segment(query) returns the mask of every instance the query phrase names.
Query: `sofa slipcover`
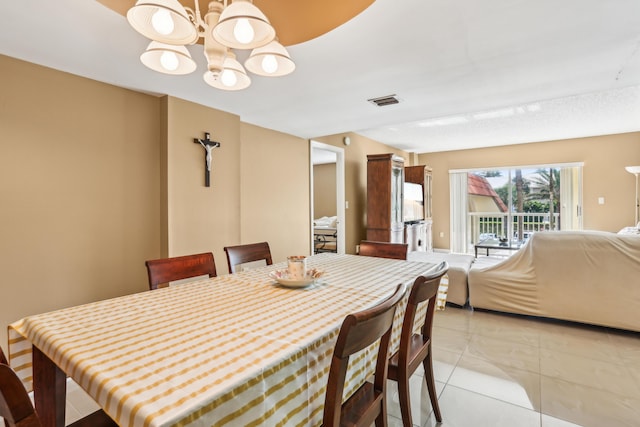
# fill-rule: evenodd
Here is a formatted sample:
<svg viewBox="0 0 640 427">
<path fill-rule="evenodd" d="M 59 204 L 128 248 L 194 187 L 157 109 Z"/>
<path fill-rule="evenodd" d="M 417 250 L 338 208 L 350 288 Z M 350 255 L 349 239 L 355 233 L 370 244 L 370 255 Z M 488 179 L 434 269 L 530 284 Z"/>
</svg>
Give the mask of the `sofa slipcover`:
<svg viewBox="0 0 640 427">
<path fill-rule="evenodd" d="M 559 231 L 555 232 L 539 232 L 532 235 L 524 246 L 511 257 L 495 265 L 484 268 L 472 266 L 468 276 L 469 302 L 472 307 L 498 311 L 559 319 L 636 331 L 640 330 L 640 236 L 596 231 Z"/>
<path fill-rule="evenodd" d="M 462 306 L 466 306 L 468 299 L 468 273 L 474 260 L 473 255 L 445 253 L 437 252 L 410 252 L 408 255 L 408 260 L 426 262 L 436 264 L 445 261 L 449 264 L 447 302 Z"/>
</svg>

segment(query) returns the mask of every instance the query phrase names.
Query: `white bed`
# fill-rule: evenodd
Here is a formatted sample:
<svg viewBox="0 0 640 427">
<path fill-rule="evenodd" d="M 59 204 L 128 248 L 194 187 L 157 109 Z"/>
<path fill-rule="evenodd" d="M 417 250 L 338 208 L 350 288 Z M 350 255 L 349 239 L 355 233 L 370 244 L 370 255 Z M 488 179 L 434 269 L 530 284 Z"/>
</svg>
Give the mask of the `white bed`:
<svg viewBox="0 0 640 427">
<path fill-rule="evenodd" d="M 314 253 L 333 252 L 337 252 L 337 216 L 324 216 L 314 220 Z"/>
</svg>

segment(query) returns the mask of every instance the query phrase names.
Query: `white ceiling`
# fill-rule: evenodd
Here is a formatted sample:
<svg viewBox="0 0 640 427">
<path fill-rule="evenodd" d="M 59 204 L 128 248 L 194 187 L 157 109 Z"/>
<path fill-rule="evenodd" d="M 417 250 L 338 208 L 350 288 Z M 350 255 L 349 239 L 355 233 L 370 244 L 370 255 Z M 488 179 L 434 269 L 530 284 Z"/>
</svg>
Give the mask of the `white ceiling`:
<svg viewBox="0 0 640 427">
<path fill-rule="evenodd" d="M 305 138 L 353 131 L 388 145 L 418 153 L 580 137 L 640 130 L 640 0 L 378 0 L 358 16 L 329 33 L 308 42 L 287 47 L 298 67 L 292 75 L 273 79 L 254 76 L 251 88 L 241 92 L 223 92 L 207 86 L 201 78 L 206 67 L 200 44 L 189 48 L 199 67 L 195 73 L 181 77 L 161 75 L 145 68 L 138 58 L 149 42 L 130 27 L 126 19 L 93 0 L 22 0 L 0 2 L 0 53 L 118 86 L 156 94 L 167 94 L 239 115 L 242 121 Z M 401 103 L 379 108 L 366 100 L 395 93 Z"/>
</svg>

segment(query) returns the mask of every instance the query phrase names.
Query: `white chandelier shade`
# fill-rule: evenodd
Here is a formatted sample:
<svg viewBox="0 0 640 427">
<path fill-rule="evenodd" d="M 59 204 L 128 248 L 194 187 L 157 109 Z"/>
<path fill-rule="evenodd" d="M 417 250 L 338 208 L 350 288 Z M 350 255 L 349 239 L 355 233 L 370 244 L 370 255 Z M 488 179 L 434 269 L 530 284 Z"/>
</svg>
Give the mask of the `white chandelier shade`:
<svg viewBox="0 0 640 427">
<path fill-rule="evenodd" d="M 184 7 L 176 0 L 138 0 L 135 5 L 127 13 L 127 20 L 134 29 L 144 36 L 152 40 L 167 44 L 180 45 L 194 44 L 199 38 L 197 30 Z"/>
<path fill-rule="evenodd" d="M 195 71 L 197 66 L 186 47 L 184 46 L 169 45 L 154 41 L 152 41 L 145 52 L 140 57 L 142 63 L 152 70 L 163 73 L 175 75 L 184 75 Z"/>
<path fill-rule="evenodd" d="M 224 90 L 233 91 L 241 90 L 246 88 L 251 84 L 251 80 L 241 64 L 236 59 L 235 55 L 229 50 L 224 61 L 222 71 L 219 73 L 208 71 L 205 73 L 203 77 L 206 83 L 215 88 Z"/>
<path fill-rule="evenodd" d="M 295 64 L 291 59 L 285 47 L 281 45 L 278 41 L 274 40 L 265 46 L 253 50 L 248 58 L 245 62 L 245 67 L 250 71 L 255 74 L 263 76 L 283 76 L 292 73 L 295 69 Z"/>
<path fill-rule="evenodd" d="M 275 37 L 275 30 L 271 25 L 266 16 L 255 6 L 248 0 L 235 0 L 230 5 L 226 7 L 220 16 L 219 22 L 212 30 L 213 37 L 220 43 L 231 48 L 244 49 L 252 49 L 263 46 L 271 42 Z"/>
<path fill-rule="evenodd" d="M 203 20 L 200 13 L 198 0 L 195 0 L 195 11 L 185 7 L 177 0 L 137 0 L 136 4 L 127 12 L 127 18 L 131 26 L 142 35 L 152 40 L 150 45 L 140 58 L 143 64 L 154 71 L 174 75 L 188 74 L 196 70 L 196 65 L 185 45 L 193 45 L 202 37 L 204 41 L 204 55 L 207 60 L 208 71 L 204 74 L 204 81 L 213 87 L 224 90 L 240 90 L 248 87 L 252 82 L 244 68 L 237 60 L 231 49 L 254 49 L 244 65 L 253 73 L 263 76 L 274 77 L 286 75 L 294 71 L 295 65 L 285 48 L 276 39 L 275 31 L 264 14 L 249 0 L 227 0 L 213 0 L 209 2 L 208 10 Z"/>
</svg>

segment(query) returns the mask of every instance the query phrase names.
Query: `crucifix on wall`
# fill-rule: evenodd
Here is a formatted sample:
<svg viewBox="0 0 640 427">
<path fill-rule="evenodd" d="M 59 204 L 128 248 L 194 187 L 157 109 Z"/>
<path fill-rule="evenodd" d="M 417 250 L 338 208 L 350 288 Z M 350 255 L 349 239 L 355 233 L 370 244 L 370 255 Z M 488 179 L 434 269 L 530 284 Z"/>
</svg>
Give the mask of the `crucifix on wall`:
<svg viewBox="0 0 640 427">
<path fill-rule="evenodd" d="M 218 142 L 210 140 L 210 133 L 205 132 L 205 137 L 202 139 L 194 138 L 194 143 L 199 143 L 205 150 L 205 186 L 210 188 L 210 175 L 212 164 L 212 151 L 213 149 L 221 146 L 222 145 Z"/>
</svg>

